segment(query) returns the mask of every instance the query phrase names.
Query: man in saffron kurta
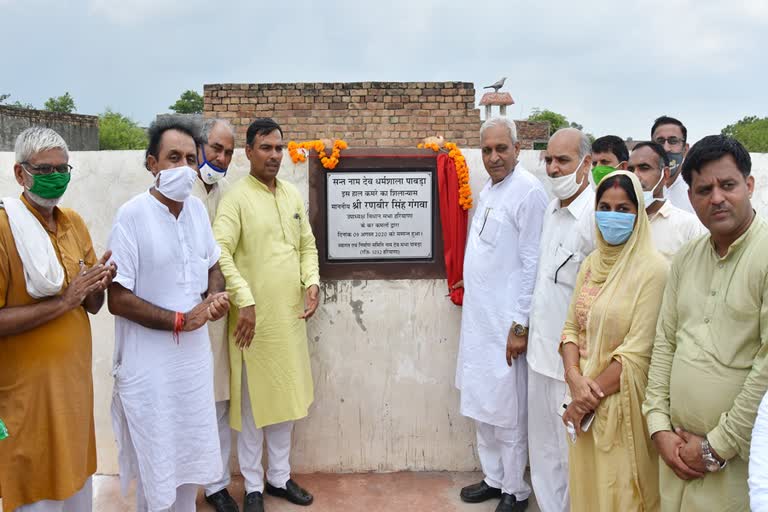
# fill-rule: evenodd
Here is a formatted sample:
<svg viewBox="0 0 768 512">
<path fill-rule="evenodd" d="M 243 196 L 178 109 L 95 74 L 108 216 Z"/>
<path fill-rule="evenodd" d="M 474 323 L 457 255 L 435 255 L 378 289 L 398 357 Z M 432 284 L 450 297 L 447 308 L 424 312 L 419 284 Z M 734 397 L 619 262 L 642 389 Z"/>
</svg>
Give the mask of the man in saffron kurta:
<svg viewBox="0 0 768 512">
<path fill-rule="evenodd" d="M 0 218 L 0 376 L 0 417 L 7 425 L 9 437 L 0 441 L 0 492 L 6 512 L 90 511 L 92 506 L 92 475 L 96 470 L 96 450 L 94 434 L 91 330 L 87 313 L 96 314 L 103 304 L 104 290 L 111 280 L 114 269 L 97 262 L 88 230 L 82 218 L 73 210 L 55 206 L 66 188 L 69 172 L 67 145 L 54 130 L 34 127 L 20 133 L 16 143 L 15 179 L 25 188 L 21 198 L 4 198 Z M 48 244 L 53 261 L 47 262 L 59 267 L 59 281 L 45 294 L 24 275 L 32 262 L 21 255 L 29 252 L 44 253 L 41 244 Z M 67 178 L 53 187 L 44 186 L 48 181 L 61 181 L 65 174 Z M 11 225 L 20 221 L 22 230 L 16 233 Z"/>
<path fill-rule="evenodd" d="M 294 186 L 277 178 L 283 151 L 282 130 L 272 119 L 256 119 L 247 130 L 246 154 L 251 164 L 250 174 L 234 185 L 221 202 L 214 225 L 214 233 L 222 251 L 221 266 L 233 306 L 230 322 L 231 400 L 231 426 L 240 432 L 238 440 L 238 456 L 246 487 L 245 512 L 263 510 L 264 473 L 261 463 L 263 443 L 265 436 L 269 454 L 266 491 L 300 505 L 311 504 L 312 496 L 290 479 L 289 455 L 293 422 L 306 416 L 313 399 L 313 386 L 307 342 L 305 321 L 314 313 L 318 303 L 319 273 L 317 250 L 302 198 Z"/>
<path fill-rule="evenodd" d="M 650 368 L 644 409 L 649 430 L 660 457 L 659 483 L 662 512 L 710 510 L 749 511 L 747 475 L 751 435 L 759 404 L 768 387 L 766 360 L 768 353 L 768 259 L 768 224 L 754 212 L 750 200 L 754 187 L 749 153 L 736 140 L 719 135 L 705 137 L 693 146 L 683 164 L 682 177 L 690 187 L 690 198 L 697 215 L 711 235 L 685 245 L 674 258 L 661 309 Z"/>
</svg>

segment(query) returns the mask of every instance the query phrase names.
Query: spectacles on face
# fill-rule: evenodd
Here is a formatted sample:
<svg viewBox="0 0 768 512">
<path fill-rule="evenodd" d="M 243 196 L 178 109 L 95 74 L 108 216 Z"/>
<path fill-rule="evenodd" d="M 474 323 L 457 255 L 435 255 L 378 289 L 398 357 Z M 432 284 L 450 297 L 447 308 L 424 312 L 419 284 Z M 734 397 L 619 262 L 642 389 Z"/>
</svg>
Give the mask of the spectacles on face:
<svg viewBox="0 0 768 512">
<path fill-rule="evenodd" d="M 35 172 L 26 171 L 32 175 L 49 175 L 55 172 L 62 174 L 68 174 L 72 171 L 73 167 L 68 164 L 53 165 L 47 164 L 35 165 L 28 162 L 21 162 L 21 165 L 30 169 Z"/>
<path fill-rule="evenodd" d="M 666 137 L 656 137 L 655 142 L 663 146 L 665 142 L 672 146 L 676 146 L 676 145 L 684 143 L 684 139 L 679 138 L 675 136 L 664 138 Z"/>
</svg>

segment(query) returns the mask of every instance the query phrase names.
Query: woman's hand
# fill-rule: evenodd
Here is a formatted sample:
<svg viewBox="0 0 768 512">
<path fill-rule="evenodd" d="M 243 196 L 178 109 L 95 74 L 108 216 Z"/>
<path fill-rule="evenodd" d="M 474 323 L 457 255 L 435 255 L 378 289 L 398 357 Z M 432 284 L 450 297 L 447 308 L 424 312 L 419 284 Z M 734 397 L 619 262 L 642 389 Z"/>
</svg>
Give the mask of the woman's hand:
<svg viewBox="0 0 768 512">
<path fill-rule="evenodd" d="M 572 398 L 571 406 L 575 407 L 584 414 L 594 410 L 599 406 L 601 399 L 605 396 L 599 385 L 593 380 L 582 375 L 576 371 L 571 371 L 567 378 L 567 380 Z"/>
<path fill-rule="evenodd" d="M 581 424 L 583 419 L 585 415 L 592 411 L 584 411 L 580 408 L 576 406 L 572 402 L 567 408 L 565 412 L 562 417 L 563 422 L 566 426 L 570 423 L 574 428 L 577 435 L 581 433 Z"/>
</svg>

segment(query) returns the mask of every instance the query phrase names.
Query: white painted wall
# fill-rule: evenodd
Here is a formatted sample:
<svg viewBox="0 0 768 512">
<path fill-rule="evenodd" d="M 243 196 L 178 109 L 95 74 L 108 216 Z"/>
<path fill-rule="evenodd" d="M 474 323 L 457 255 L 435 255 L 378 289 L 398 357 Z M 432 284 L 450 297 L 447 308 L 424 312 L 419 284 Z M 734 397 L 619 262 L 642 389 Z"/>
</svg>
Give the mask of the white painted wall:
<svg viewBox="0 0 768 512">
<path fill-rule="evenodd" d="M 334 281 L 323 283 L 320 309 L 309 324 L 309 341 L 317 397 L 308 418 L 298 423 L 294 439 L 293 466 L 299 472 L 325 471 L 338 472 L 414 470 L 472 470 L 477 468 L 474 428 L 458 411 L 458 395 L 453 385 L 461 310 L 446 299 L 446 282 L 437 280 L 397 281 Z M 75 168 L 72 181 L 62 204 L 76 209 L 88 224 L 98 254 L 103 253 L 116 208 L 151 185 L 150 175 L 142 168 L 143 151 L 72 152 L 70 162 Z M 109 416 L 112 382 L 109 374 L 114 343 L 113 320 L 105 308 L 93 321 L 95 411 L 99 473 L 117 473 L 116 451 Z M 753 201 L 759 211 L 768 215 L 768 155 L 752 155 L 758 188 Z M 21 192 L 12 175 L 14 154 L 0 151 L 0 196 L 15 195 Z M 306 164 L 295 166 L 286 155 L 280 176 L 298 186 L 306 200 L 308 193 Z M 479 150 L 465 150 L 474 193 L 478 194 L 486 178 Z M 246 175 L 248 163 L 242 150 L 236 151 L 231 170 L 233 180 Z M 544 169 L 538 167 L 539 151 L 524 151 L 520 157 L 526 167 L 541 176 Z"/>
</svg>

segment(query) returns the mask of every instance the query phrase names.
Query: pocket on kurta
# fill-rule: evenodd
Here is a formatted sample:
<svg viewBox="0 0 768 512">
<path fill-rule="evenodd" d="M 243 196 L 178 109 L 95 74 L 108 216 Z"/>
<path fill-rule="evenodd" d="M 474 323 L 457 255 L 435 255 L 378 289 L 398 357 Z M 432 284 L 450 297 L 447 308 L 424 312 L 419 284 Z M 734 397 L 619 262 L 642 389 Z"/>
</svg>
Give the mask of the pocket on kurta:
<svg viewBox="0 0 768 512">
<path fill-rule="evenodd" d="M 480 239 L 491 246 L 495 247 L 501 230 L 501 222 L 489 215 L 485 220 L 481 226 L 479 234 Z"/>
</svg>

